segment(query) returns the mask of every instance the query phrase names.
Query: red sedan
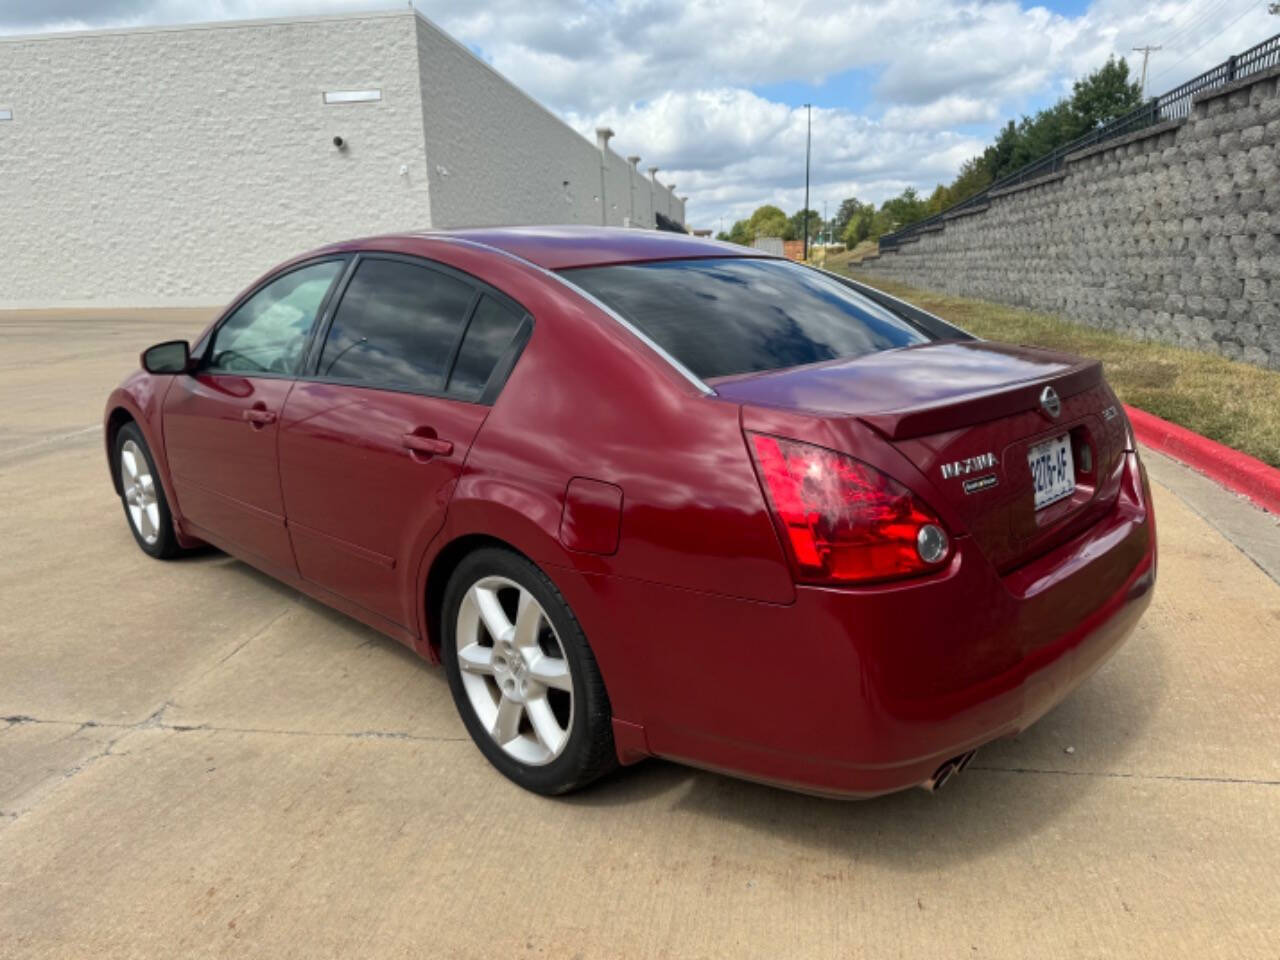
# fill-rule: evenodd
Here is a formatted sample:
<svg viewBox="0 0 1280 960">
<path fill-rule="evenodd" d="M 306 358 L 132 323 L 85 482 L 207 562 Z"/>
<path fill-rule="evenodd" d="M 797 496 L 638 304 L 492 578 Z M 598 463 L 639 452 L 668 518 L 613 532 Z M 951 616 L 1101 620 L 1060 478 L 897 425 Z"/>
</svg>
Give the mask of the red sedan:
<svg viewBox="0 0 1280 960">
<path fill-rule="evenodd" d="M 1115 650 L 1148 605 L 1156 573 L 1156 539 L 1148 485 L 1122 408 L 1093 360 L 979 340 L 929 314 L 847 279 L 731 245 L 635 229 L 484 229 L 379 237 L 325 247 L 274 269 L 239 296 L 198 341 L 156 344 L 106 405 L 106 440 L 113 480 L 140 548 L 163 559 L 207 542 L 443 663 L 460 713 L 479 748 L 504 775 L 538 793 L 559 794 L 650 755 L 810 791 L 858 796 L 944 782 L 984 742 L 1022 730 L 1063 698 Z"/>
</svg>

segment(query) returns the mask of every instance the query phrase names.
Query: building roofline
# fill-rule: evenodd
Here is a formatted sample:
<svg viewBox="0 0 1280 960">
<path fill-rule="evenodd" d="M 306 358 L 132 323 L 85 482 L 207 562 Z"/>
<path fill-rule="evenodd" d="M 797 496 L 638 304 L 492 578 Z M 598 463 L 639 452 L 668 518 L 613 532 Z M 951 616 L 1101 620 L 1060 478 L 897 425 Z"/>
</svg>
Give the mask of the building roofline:
<svg viewBox="0 0 1280 960">
<path fill-rule="evenodd" d="M 146 25 L 5 35 L 0 35 L 0 43 L 48 42 L 118 36 L 184 33 L 199 31 L 228 30 L 301 24 L 369 20 L 412 16 L 487 69 L 511 90 L 543 112 L 554 121 L 580 138 L 591 150 L 599 149 L 588 137 L 518 85 L 435 22 L 411 6 L 327 14 L 170 24 Z M 607 157 L 629 167 L 624 158 L 605 145 L 604 151 Z M 654 186 L 662 187 L 674 197 L 674 190 L 651 177 Z"/>
<path fill-rule="evenodd" d="M 75 30 L 56 30 L 35 33 L 0 35 L 0 43 L 67 40 L 138 34 L 157 34 L 226 29 L 238 29 L 319 22 L 379 19 L 415 15 L 416 11 L 406 7 L 390 7 L 386 8 L 328 14 L 300 15 L 287 17 L 262 18 L 184 23 L 130 26 Z"/>
<path fill-rule="evenodd" d="M 417 19 L 485 68 L 504 84 L 567 130 L 582 139 L 585 144 L 593 150 L 600 149 L 586 134 L 570 125 L 566 120 L 510 79 L 490 63 L 478 55 L 469 47 L 414 7 L 413 12 Z M 616 160 L 625 165 L 630 173 L 630 165 L 610 147 L 606 145 L 604 151 L 610 160 Z"/>
</svg>

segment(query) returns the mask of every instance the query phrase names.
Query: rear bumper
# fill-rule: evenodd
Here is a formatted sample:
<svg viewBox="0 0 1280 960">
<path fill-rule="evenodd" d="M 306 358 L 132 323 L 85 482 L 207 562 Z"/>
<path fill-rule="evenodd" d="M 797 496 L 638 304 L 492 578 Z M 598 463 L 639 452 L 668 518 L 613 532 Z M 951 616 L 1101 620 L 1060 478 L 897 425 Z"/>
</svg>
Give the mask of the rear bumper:
<svg viewBox="0 0 1280 960">
<path fill-rule="evenodd" d="M 861 590 L 798 587 L 796 603 L 785 607 L 667 591 L 664 596 L 637 597 L 635 584 L 610 601 L 616 625 L 618 611 L 628 608 L 628 641 L 645 661 L 643 719 L 650 753 L 810 792 L 865 797 L 923 783 L 946 759 L 1031 725 L 1099 667 L 1130 633 L 1150 601 L 1156 573 L 1156 537 L 1145 479 L 1136 455 L 1129 453 L 1122 488 L 1114 507 L 1096 525 L 1041 558 L 1002 578 L 963 537 L 950 568 L 925 582 Z"/>
</svg>

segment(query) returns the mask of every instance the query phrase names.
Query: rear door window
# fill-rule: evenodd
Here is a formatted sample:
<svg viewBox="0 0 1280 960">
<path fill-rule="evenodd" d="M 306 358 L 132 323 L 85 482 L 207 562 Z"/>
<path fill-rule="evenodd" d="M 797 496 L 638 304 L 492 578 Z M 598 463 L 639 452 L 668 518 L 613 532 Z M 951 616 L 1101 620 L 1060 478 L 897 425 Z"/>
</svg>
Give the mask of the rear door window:
<svg viewBox="0 0 1280 960">
<path fill-rule="evenodd" d="M 499 362 L 507 352 L 524 319 L 523 313 L 510 308 L 493 297 L 485 295 L 481 299 L 468 326 L 449 380 L 448 392 L 468 400 L 478 399 L 483 393 Z"/>
<path fill-rule="evenodd" d="M 930 337 L 879 305 L 817 271 L 782 260 L 727 258 L 618 265 L 564 270 L 561 275 L 609 306 L 702 379 L 778 369 L 856 356 L 930 341 Z"/>
<path fill-rule="evenodd" d="M 368 258 L 361 261 L 342 296 L 323 347 L 316 372 L 319 377 L 386 388 L 441 393 L 453 351 L 475 295 L 475 287 L 450 274 L 397 260 Z"/>
</svg>

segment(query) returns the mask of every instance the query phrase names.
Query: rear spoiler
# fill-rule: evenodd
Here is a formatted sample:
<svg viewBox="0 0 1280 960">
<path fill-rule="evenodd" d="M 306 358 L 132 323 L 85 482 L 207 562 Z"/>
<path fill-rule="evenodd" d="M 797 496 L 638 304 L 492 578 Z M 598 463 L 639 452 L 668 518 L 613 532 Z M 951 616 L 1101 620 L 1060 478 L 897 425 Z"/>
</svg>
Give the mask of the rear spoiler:
<svg viewBox="0 0 1280 960">
<path fill-rule="evenodd" d="M 1093 388 L 1102 382 L 1102 363 L 1096 360 L 1084 360 L 1064 373 L 1045 378 L 1039 378 L 947 400 L 946 405 L 909 408 L 881 413 L 859 414 L 857 418 L 887 438 L 895 441 L 936 434 L 1037 409 L 1042 391 L 1051 384 L 1062 400 Z"/>
</svg>

